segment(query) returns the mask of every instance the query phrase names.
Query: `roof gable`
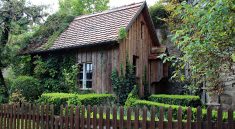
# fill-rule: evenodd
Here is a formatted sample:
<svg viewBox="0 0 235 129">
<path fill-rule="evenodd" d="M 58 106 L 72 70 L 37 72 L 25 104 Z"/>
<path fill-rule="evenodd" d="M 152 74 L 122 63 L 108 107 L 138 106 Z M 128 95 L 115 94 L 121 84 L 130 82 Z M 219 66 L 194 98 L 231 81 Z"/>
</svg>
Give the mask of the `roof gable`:
<svg viewBox="0 0 235 129">
<path fill-rule="evenodd" d="M 106 42 L 113 42 L 118 40 L 118 32 L 121 27 L 125 27 L 128 30 L 133 23 L 136 19 L 146 6 L 146 2 L 139 2 L 141 3 L 137 3 L 113 9 L 99 13 L 87 15 L 83 15 L 75 18 L 70 24 L 68 28 L 62 33 L 60 35 L 55 41 L 49 48 L 50 49 L 45 50 L 44 46 L 42 45 L 33 50 L 33 52 L 49 51 L 54 50 L 70 48 L 86 46 L 91 45 L 95 45 L 100 44 Z"/>
</svg>

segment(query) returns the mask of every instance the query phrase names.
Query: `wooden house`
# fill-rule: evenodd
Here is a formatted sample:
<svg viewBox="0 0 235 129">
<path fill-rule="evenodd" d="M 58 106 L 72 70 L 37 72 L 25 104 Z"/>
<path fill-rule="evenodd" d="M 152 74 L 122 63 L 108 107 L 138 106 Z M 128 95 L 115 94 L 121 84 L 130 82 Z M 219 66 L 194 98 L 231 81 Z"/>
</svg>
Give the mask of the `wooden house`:
<svg viewBox="0 0 235 129">
<path fill-rule="evenodd" d="M 159 54 L 166 52 L 166 48 L 159 43 L 148 9 L 146 2 L 141 2 L 116 8 L 102 12 L 88 15 L 83 15 L 75 18 L 68 27 L 46 51 L 41 45 L 31 52 L 32 53 L 37 54 L 55 52 L 62 54 L 67 51 L 73 51 L 77 58 L 77 63 L 81 66 L 79 83 L 81 84 L 81 89 L 91 89 L 99 93 L 112 92 L 111 81 L 110 77 L 113 69 L 119 68 L 121 64 L 125 65 L 126 58 L 128 57 L 129 62 L 135 66 L 136 77 L 140 86 L 140 93 L 143 94 L 142 78 L 145 67 L 147 71 L 147 77 L 150 85 L 155 82 L 159 81 L 163 78 L 167 76 L 167 65 L 165 64 L 158 58 Z M 120 40 L 118 35 L 121 28 L 125 28 L 127 33 L 126 38 Z"/>
</svg>

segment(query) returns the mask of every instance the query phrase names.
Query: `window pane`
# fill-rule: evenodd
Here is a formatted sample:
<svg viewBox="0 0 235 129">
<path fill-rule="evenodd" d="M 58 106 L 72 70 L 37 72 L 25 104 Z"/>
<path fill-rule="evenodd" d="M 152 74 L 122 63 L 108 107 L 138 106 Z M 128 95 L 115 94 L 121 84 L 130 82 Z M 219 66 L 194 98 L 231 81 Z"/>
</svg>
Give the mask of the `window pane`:
<svg viewBox="0 0 235 129">
<path fill-rule="evenodd" d="M 83 73 L 79 73 L 79 80 L 82 80 L 83 78 Z"/>
<path fill-rule="evenodd" d="M 83 88 L 83 82 L 81 81 L 79 81 L 79 87 L 82 88 Z"/>
<path fill-rule="evenodd" d="M 92 88 L 92 81 L 87 81 L 86 84 L 86 88 Z"/>
</svg>

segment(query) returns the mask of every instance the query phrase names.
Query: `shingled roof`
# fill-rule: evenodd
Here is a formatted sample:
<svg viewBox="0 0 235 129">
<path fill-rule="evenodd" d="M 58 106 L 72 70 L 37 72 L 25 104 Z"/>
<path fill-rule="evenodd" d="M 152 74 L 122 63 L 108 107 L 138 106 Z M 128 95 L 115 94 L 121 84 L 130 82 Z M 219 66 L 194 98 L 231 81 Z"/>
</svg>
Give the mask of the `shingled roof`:
<svg viewBox="0 0 235 129">
<path fill-rule="evenodd" d="M 128 30 L 133 22 L 137 17 L 146 5 L 146 2 L 139 2 L 141 3 L 136 3 L 109 10 L 99 13 L 87 15 L 83 15 L 75 18 L 70 24 L 69 26 L 55 41 L 47 50 L 42 45 L 33 50 L 32 52 L 39 52 L 46 51 L 62 49 L 78 47 L 92 45 L 96 45 L 98 44 L 114 42 L 118 40 L 118 32 L 121 27 L 125 27 Z"/>
</svg>

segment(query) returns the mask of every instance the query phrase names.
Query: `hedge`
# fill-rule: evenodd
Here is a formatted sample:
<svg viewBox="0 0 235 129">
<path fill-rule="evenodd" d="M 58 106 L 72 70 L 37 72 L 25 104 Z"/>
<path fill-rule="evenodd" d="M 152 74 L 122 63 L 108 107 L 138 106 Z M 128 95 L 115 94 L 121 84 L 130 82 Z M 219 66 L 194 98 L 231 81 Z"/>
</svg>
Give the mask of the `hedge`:
<svg viewBox="0 0 235 129">
<path fill-rule="evenodd" d="M 115 98 L 112 94 L 79 94 L 61 93 L 45 93 L 41 95 L 41 97 L 36 101 L 39 103 L 45 103 L 54 104 L 56 112 L 58 113 L 59 111 L 60 105 L 80 105 L 92 105 L 90 106 L 97 105 L 110 105 L 114 102 Z"/>
<path fill-rule="evenodd" d="M 137 100 L 133 103 L 132 103 L 131 107 L 138 107 L 143 108 L 145 105 L 149 110 L 152 107 L 156 107 L 157 112 L 159 112 L 160 107 L 163 107 L 164 111 L 164 117 L 167 118 L 167 111 L 171 106 L 172 110 L 172 116 L 175 121 L 177 118 L 177 113 L 178 109 L 180 106 L 178 105 L 172 105 L 161 103 L 154 102 L 150 101 L 142 100 Z M 185 106 L 181 106 L 182 109 L 182 117 L 185 121 L 187 117 L 187 108 L 189 108 Z M 192 108 L 192 120 L 195 120 L 196 118 L 197 108 L 192 107 L 191 110 Z M 203 108 L 202 109 L 202 117 L 205 121 L 206 120 L 207 112 L 207 110 Z M 217 116 L 217 111 L 213 110 L 212 113 L 212 119 L 215 120 L 216 120 Z M 226 120 L 228 118 L 228 114 L 227 112 L 223 112 L 223 120 Z M 233 113 L 234 119 L 235 117 L 235 113 Z"/>
<path fill-rule="evenodd" d="M 201 105 L 201 101 L 199 96 L 183 95 L 170 95 L 160 94 L 158 95 L 151 95 L 149 98 L 149 100 L 155 102 L 168 104 L 172 105 L 176 105 L 187 106 L 196 107 Z"/>
</svg>

